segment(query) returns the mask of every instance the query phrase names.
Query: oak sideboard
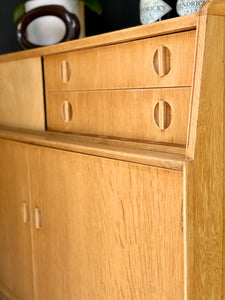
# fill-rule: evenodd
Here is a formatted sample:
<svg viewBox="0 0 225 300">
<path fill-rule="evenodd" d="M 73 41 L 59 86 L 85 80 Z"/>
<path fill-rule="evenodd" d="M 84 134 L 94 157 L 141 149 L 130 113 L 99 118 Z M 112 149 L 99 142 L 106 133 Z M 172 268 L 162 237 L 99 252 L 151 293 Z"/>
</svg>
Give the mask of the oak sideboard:
<svg viewBox="0 0 225 300">
<path fill-rule="evenodd" d="M 36 49 L 7 54 L 0 56 L 0 300 L 8 300 L 211 300 L 225 299 L 224 220 L 224 147 L 225 1 L 211 0 L 204 3 L 198 14 L 191 15 Z"/>
</svg>

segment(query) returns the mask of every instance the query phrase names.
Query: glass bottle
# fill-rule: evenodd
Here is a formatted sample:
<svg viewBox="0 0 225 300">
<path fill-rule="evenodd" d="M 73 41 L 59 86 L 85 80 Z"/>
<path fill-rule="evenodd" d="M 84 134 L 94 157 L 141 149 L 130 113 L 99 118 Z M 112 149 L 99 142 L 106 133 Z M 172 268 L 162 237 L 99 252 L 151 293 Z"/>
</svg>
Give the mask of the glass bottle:
<svg viewBox="0 0 225 300">
<path fill-rule="evenodd" d="M 198 11 L 200 7 L 206 0 L 178 0 L 176 6 L 177 15 L 182 16 L 198 12 Z"/>
<path fill-rule="evenodd" d="M 176 0 L 140 0 L 140 20 L 142 24 L 146 24 L 154 22 L 165 19 L 171 18 L 177 16 L 176 9 Z"/>
</svg>

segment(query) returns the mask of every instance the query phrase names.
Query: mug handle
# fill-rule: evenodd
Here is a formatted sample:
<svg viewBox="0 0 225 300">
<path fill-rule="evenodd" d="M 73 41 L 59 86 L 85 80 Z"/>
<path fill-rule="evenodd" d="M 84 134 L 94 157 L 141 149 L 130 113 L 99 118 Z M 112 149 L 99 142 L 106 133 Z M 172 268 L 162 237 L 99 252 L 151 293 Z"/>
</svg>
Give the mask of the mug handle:
<svg viewBox="0 0 225 300">
<path fill-rule="evenodd" d="M 42 16 L 55 16 L 61 19 L 65 23 L 66 27 L 66 32 L 63 38 L 60 42 L 63 42 L 78 38 L 80 33 L 80 24 L 78 19 L 76 15 L 68 12 L 63 6 L 57 5 L 48 5 L 39 7 L 33 9 L 26 13 L 18 20 L 16 28 L 16 34 L 17 40 L 19 44 L 22 49 L 28 49 L 33 48 L 40 47 L 40 45 L 36 45 L 28 41 L 25 34 L 25 31 L 28 25 L 35 19 Z"/>
</svg>

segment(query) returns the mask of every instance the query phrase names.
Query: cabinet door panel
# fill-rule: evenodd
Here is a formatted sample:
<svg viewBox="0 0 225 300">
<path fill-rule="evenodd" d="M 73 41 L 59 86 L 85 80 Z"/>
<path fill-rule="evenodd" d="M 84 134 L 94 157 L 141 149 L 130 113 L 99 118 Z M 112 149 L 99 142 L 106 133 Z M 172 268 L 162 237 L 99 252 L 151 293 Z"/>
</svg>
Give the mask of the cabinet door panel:
<svg viewBox="0 0 225 300">
<path fill-rule="evenodd" d="M 182 173 L 124 162 L 61 151 L 41 148 L 31 146 L 30 153 L 32 206 L 39 209 L 41 217 L 41 228 L 34 230 L 34 245 L 35 277 L 37 281 L 38 300 L 104 300 L 135 299 L 139 300 L 160 299 L 183 299 L 184 276 L 183 271 L 183 237 L 181 223 L 182 191 Z"/>
<path fill-rule="evenodd" d="M 32 261 L 31 255 L 32 251 L 31 244 L 31 239 L 30 222 L 24 223 L 21 209 L 24 203 L 29 210 L 28 166 L 28 155 L 26 146 L 18 143 L 0 140 L 0 283 L 4 286 L 14 295 L 23 300 L 30 300 L 34 299 L 33 292 L 33 284 Z M 29 218 L 29 211 L 27 215 Z"/>
<path fill-rule="evenodd" d="M 45 114 L 44 110 L 43 87 L 42 66 L 41 57 L 33 58 L 8 62 L 1 62 L 0 65 L 0 125 L 9 126 L 19 128 L 25 128 L 39 130 L 45 130 Z"/>
</svg>

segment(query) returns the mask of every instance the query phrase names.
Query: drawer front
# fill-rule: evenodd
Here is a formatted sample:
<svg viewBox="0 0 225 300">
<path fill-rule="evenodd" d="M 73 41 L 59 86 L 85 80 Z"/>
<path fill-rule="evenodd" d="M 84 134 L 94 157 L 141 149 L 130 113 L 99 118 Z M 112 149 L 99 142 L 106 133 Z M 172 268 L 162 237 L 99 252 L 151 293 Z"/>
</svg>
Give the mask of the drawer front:
<svg viewBox="0 0 225 300">
<path fill-rule="evenodd" d="M 192 84 L 192 78 L 194 58 L 195 30 L 186 32 L 168 35 L 136 41 L 92 49 L 76 51 L 74 52 L 51 56 L 44 58 L 45 74 L 46 91 L 92 90 L 97 89 L 143 88 L 154 87 L 189 86 Z"/>
<path fill-rule="evenodd" d="M 186 144 L 186 137 L 188 121 L 190 96 L 191 88 L 174 88 L 172 89 L 166 89 L 134 90 L 88 91 L 48 93 L 47 102 L 47 126 L 49 130 L 80 133 L 84 134 L 103 135 L 141 140 L 156 141 L 182 144 Z"/>
</svg>

